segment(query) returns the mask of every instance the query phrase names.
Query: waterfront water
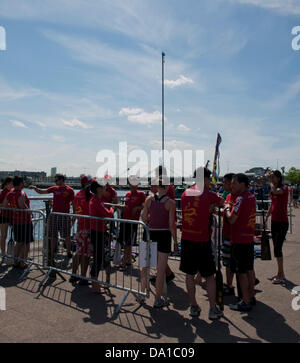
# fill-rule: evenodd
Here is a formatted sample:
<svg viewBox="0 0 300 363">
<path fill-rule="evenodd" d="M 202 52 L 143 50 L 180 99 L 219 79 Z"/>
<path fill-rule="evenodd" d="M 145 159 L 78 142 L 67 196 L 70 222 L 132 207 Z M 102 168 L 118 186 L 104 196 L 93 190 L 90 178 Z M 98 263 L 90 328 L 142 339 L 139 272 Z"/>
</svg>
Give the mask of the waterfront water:
<svg viewBox="0 0 300 363">
<path fill-rule="evenodd" d="M 51 197 L 54 195 L 52 194 L 41 195 L 30 189 L 24 189 L 24 191 L 30 199 L 30 197 Z M 31 207 L 31 209 L 41 209 L 45 208 L 44 202 L 42 201 L 38 201 L 32 200 L 30 205 Z M 126 195 L 126 193 L 130 190 L 118 190 L 117 193 L 117 195 L 122 197 Z M 76 195 L 79 190 L 74 190 Z"/>
</svg>

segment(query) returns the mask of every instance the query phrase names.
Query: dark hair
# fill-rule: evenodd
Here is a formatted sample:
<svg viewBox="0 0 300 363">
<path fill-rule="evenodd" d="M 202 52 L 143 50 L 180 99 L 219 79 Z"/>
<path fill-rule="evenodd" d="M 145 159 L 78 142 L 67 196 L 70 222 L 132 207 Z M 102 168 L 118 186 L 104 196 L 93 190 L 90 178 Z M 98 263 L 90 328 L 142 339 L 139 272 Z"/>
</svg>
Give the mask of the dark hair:
<svg viewBox="0 0 300 363">
<path fill-rule="evenodd" d="M 89 186 L 85 189 L 86 201 L 89 201 L 92 196 L 91 190 L 91 186 Z"/>
<path fill-rule="evenodd" d="M 209 169 L 205 167 L 204 168 L 202 167 L 198 167 L 200 168 L 197 168 L 194 172 L 193 178 L 196 178 L 198 172 L 202 171 L 202 168 L 204 171 L 204 177 L 206 178 L 210 178 L 212 173 Z"/>
<path fill-rule="evenodd" d="M 227 179 L 225 180 L 231 181 L 235 175 L 234 173 L 229 173 L 225 175 L 224 176 L 224 180 Z"/>
<path fill-rule="evenodd" d="M 245 174 L 241 173 L 237 174 L 235 174 L 233 178 L 233 179 L 237 179 L 237 180 L 239 184 L 244 183 L 247 189 L 249 186 L 249 179 Z"/>
<path fill-rule="evenodd" d="M 1 189 L 4 189 L 6 186 L 8 184 L 12 182 L 13 182 L 13 177 L 8 176 L 10 177 L 5 178 L 1 186 Z"/>
<path fill-rule="evenodd" d="M 20 184 L 24 183 L 24 181 L 23 177 L 17 176 L 16 175 L 13 179 L 13 186 L 16 187 L 20 186 Z"/>
<path fill-rule="evenodd" d="M 62 174 L 56 174 L 54 178 L 56 180 L 62 180 L 64 183 L 65 179 L 65 176 Z"/>
<path fill-rule="evenodd" d="M 278 178 L 279 178 L 279 180 L 278 187 L 282 187 L 283 185 L 283 181 L 282 174 L 279 170 L 275 170 L 274 172 L 273 170 L 273 174 Z"/>
<path fill-rule="evenodd" d="M 99 187 L 104 188 L 104 186 L 99 184 L 97 181 L 93 181 L 91 185 L 90 190 L 93 194 L 97 194 L 97 190 Z"/>
</svg>

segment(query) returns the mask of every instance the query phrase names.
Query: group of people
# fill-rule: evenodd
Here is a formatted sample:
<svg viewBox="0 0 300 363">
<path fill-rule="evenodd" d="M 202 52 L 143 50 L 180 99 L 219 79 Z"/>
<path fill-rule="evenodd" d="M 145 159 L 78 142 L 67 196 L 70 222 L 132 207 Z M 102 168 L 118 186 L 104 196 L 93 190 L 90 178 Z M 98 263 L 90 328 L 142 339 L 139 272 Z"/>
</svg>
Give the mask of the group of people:
<svg viewBox="0 0 300 363">
<path fill-rule="evenodd" d="M 156 287 L 154 308 L 162 308 L 168 304 L 163 295 L 164 284 L 171 281 L 175 276 L 168 264 L 168 258 L 173 248 L 177 250 L 179 241 L 177 224 L 175 194 L 174 186 L 166 183 L 163 175 L 159 173 L 155 185 L 151 186 L 151 194 L 146 197 L 145 193 L 138 190 L 138 181 L 129 178 L 129 192 L 125 195 L 125 204 L 118 204 L 117 193 L 109 183 L 102 183 L 86 175 L 81 176 L 81 190 L 75 195 L 74 190 L 65 184 L 65 177 L 59 173 L 55 177 L 55 186 L 45 189 L 40 189 L 34 186 L 29 187 L 40 194 L 53 194 L 53 209 L 48 221 L 48 235 L 50 239 L 52 262 L 53 263 L 59 233 L 64 238 L 68 258 L 73 258 L 73 275 L 69 281 L 83 285 L 89 283 L 84 279 L 78 279 L 74 276 L 81 265 L 81 277 L 86 277 L 91 256 L 93 256 L 93 262 L 90 274 L 93 280 L 91 289 L 98 293 L 104 293 L 105 287 L 97 282 L 99 272 L 105 268 L 105 245 L 107 233 L 107 223 L 96 218 L 113 218 L 114 210 L 119 208 L 123 219 L 135 221 L 141 220 L 149 226 L 151 240 L 157 243 L 157 275 L 152 279 Z M 190 302 L 189 314 L 193 317 L 199 316 L 201 310 L 196 298 L 196 285 L 198 280 L 204 278 L 209 300 L 209 320 L 219 319 L 223 314 L 216 304 L 216 264 L 211 241 L 211 218 L 213 213 L 222 213 L 223 243 L 222 248 L 223 264 L 226 269 L 226 283 L 223 290 L 229 295 L 234 294 L 233 279 L 235 274 L 237 279 L 238 297 L 237 303 L 230 305 L 231 310 L 250 311 L 256 303 L 254 286 L 256 279 L 254 269 L 254 238 L 256 226 L 256 197 L 249 189 L 249 178 L 244 174 L 227 174 L 224 178 L 222 196 L 211 189 L 211 172 L 204 167 L 204 189 L 197 183 L 191 187 L 181 191 L 181 253 L 180 270 L 186 274 L 186 287 Z M 277 170 L 265 176 L 270 186 L 270 197 L 272 202 L 266 216 L 266 222 L 270 216 L 275 258 L 277 258 L 278 272 L 272 279 L 273 284 L 281 284 L 285 278 L 283 266 L 282 248 L 288 229 L 287 207 L 289 194 L 288 186 L 283 184 L 281 173 Z M 13 213 L 13 220 L 8 219 L 7 210 L 2 210 L 0 215 L 1 237 L 1 253 L 5 255 L 5 243 L 8 225 L 12 222 L 17 248 L 15 256 L 27 259 L 29 248 L 29 244 L 33 239 L 30 212 L 20 219 L 21 214 Z M 30 202 L 23 190 L 24 184 L 22 177 L 6 178 L 3 184 L 0 196 L 0 206 L 30 210 Z M 137 234 L 137 224 L 131 224 L 125 222 L 120 224 L 119 241 L 124 245 L 124 257 L 119 267 L 123 272 L 132 265 L 131 250 Z M 69 214 L 72 205 L 74 214 L 81 216 L 77 221 L 76 252 L 72 254 L 71 233 L 72 219 Z M 141 285 L 143 292 L 146 287 L 146 274 L 143 268 L 141 275 Z M 14 266 L 24 267 L 17 260 Z M 198 174 L 196 169 L 194 177 Z M 115 227 L 112 221 L 111 226 Z"/>
</svg>

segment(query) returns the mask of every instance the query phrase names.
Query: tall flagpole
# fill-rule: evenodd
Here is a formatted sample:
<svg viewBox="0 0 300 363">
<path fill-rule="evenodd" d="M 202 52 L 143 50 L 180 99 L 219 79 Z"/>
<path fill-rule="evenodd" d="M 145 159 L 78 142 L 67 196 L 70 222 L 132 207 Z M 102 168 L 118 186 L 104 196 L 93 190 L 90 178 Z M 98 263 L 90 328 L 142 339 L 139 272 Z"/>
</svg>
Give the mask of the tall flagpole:
<svg viewBox="0 0 300 363">
<path fill-rule="evenodd" d="M 162 52 L 162 166 L 164 166 L 164 152 L 165 148 L 164 131 L 164 68 L 165 58 L 165 54 L 166 53 Z"/>
</svg>

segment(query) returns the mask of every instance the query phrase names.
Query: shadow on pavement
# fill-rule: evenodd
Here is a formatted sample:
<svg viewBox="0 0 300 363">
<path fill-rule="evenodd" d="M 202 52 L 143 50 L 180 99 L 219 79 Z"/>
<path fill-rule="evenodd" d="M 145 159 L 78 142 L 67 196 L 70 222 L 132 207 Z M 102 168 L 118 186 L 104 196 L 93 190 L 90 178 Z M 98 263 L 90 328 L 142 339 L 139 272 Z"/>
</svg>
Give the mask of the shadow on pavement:
<svg viewBox="0 0 300 363">
<path fill-rule="evenodd" d="M 243 316 L 242 319 L 255 328 L 257 332 L 257 336 L 264 340 L 268 342 L 275 343 L 300 343 L 300 337 L 299 333 L 286 324 L 285 318 L 271 307 L 261 302 L 258 302 L 254 310 L 246 316 Z"/>
</svg>

